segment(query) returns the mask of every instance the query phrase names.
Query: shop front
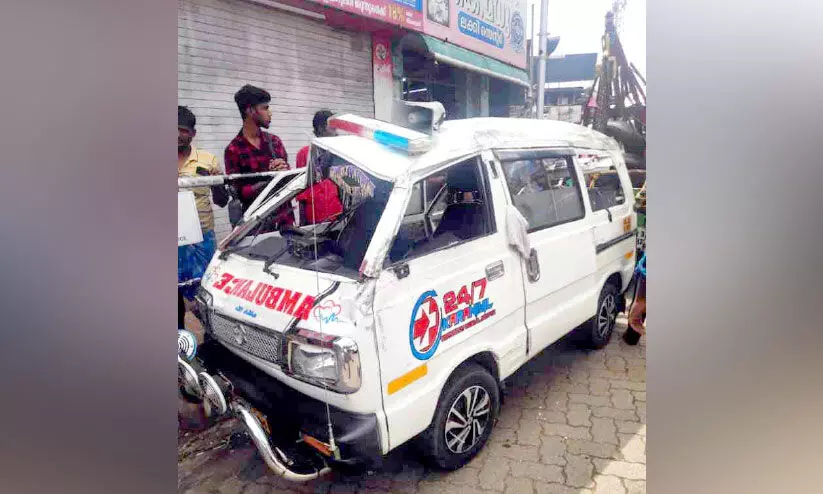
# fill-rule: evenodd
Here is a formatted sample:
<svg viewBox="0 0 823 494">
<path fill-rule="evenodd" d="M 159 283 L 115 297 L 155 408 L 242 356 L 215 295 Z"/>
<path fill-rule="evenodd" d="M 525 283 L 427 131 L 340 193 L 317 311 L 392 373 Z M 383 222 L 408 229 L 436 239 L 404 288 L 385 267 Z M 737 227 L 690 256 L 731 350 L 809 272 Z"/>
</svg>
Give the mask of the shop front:
<svg viewBox="0 0 823 494">
<path fill-rule="evenodd" d="M 395 44 L 398 67 L 395 73 L 400 80 L 398 99 L 413 101 L 439 101 L 445 106 L 448 119 L 454 119 L 487 116 L 508 116 L 508 106 L 521 104 L 529 85 L 528 75 L 523 71 L 496 60 L 424 34 L 410 32 Z"/>
</svg>

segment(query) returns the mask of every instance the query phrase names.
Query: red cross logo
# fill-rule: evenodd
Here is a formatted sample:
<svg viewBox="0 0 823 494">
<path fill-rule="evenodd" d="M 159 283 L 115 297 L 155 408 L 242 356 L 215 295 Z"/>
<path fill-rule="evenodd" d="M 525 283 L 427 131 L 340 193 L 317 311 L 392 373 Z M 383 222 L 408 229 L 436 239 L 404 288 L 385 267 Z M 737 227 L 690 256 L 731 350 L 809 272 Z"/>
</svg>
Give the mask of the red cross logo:
<svg viewBox="0 0 823 494">
<path fill-rule="evenodd" d="M 440 314 L 437 302 L 434 298 L 430 297 L 421 303 L 414 322 L 413 331 L 413 339 L 415 346 L 419 352 L 426 352 L 436 343 L 440 324 Z"/>
</svg>

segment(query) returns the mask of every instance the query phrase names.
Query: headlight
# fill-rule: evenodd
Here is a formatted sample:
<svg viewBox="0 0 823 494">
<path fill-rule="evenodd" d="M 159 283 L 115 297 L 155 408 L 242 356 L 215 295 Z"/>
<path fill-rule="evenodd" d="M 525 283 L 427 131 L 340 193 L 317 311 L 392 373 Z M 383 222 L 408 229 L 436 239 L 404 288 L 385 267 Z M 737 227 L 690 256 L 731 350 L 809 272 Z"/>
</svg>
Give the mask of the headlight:
<svg viewBox="0 0 823 494">
<path fill-rule="evenodd" d="M 205 289 L 201 286 L 199 287 L 195 296 L 197 307 L 196 315 L 206 330 L 210 330 L 210 321 L 209 315 L 213 305 L 213 296 Z"/>
<path fill-rule="evenodd" d="M 287 352 L 287 370 L 289 374 L 296 378 L 315 384 L 320 385 L 341 393 L 352 393 L 357 391 L 361 384 L 361 378 L 359 352 L 355 343 L 350 339 L 330 336 L 303 329 L 299 329 L 295 334 L 288 335 Z"/>
</svg>

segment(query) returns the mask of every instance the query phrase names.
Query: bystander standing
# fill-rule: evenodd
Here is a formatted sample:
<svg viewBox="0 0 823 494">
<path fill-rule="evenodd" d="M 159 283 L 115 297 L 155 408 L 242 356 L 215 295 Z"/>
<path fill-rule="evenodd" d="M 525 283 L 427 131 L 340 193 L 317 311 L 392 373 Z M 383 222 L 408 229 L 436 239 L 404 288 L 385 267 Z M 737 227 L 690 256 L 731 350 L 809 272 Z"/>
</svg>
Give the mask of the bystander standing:
<svg viewBox="0 0 823 494">
<path fill-rule="evenodd" d="M 224 207 L 229 199 L 223 186 L 212 187 L 198 187 L 193 189 L 201 228 L 203 233 L 203 242 L 178 247 L 178 283 L 194 280 L 202 276 L 216 249 L 216 241 L 214 229 L 214 219 L 211 203 L 212 196 L 217 206 Z M 178 106 L 178 177 L 192 177 L 200 175 L 217 175 L 222 173 L 217 158 L 212 154 L 196 148 L 192 145 L 196 132 L 196 118 L 190 110 L 183 106 Z M 178 288 L 178 327 L 182 327 L 186 305 L 183 299 L 192 301 L 198 284 L 191 284 Z"/>
</svg>

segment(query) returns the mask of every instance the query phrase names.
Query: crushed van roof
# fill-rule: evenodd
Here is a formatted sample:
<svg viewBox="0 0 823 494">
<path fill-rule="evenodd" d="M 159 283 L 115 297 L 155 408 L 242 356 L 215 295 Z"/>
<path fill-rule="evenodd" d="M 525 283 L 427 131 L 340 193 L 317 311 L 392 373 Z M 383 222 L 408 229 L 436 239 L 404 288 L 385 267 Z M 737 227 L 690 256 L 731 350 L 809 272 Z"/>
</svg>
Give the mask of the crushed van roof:
<svg viewBox="0 0 823 494">
<path fill-rule="evenodd" d="M 426 175 L 443 163 L 485 150 L 518 147 L 572 147 L 608 151 L 621 151 L 618 143 L 612 138 L 583 126 L 560 121 L 511 118 L 472 118 L 444 122 L 439 131 L 434 134 L 432 148 L 427 153 L 412 155 L 387 147 L 367 138 L 351 135 L 345 135 L 314 139 L 317 144 L 354 163 L 379 178 L 393 182 L 405 175 L 414 180 Z"/>
</svg>

